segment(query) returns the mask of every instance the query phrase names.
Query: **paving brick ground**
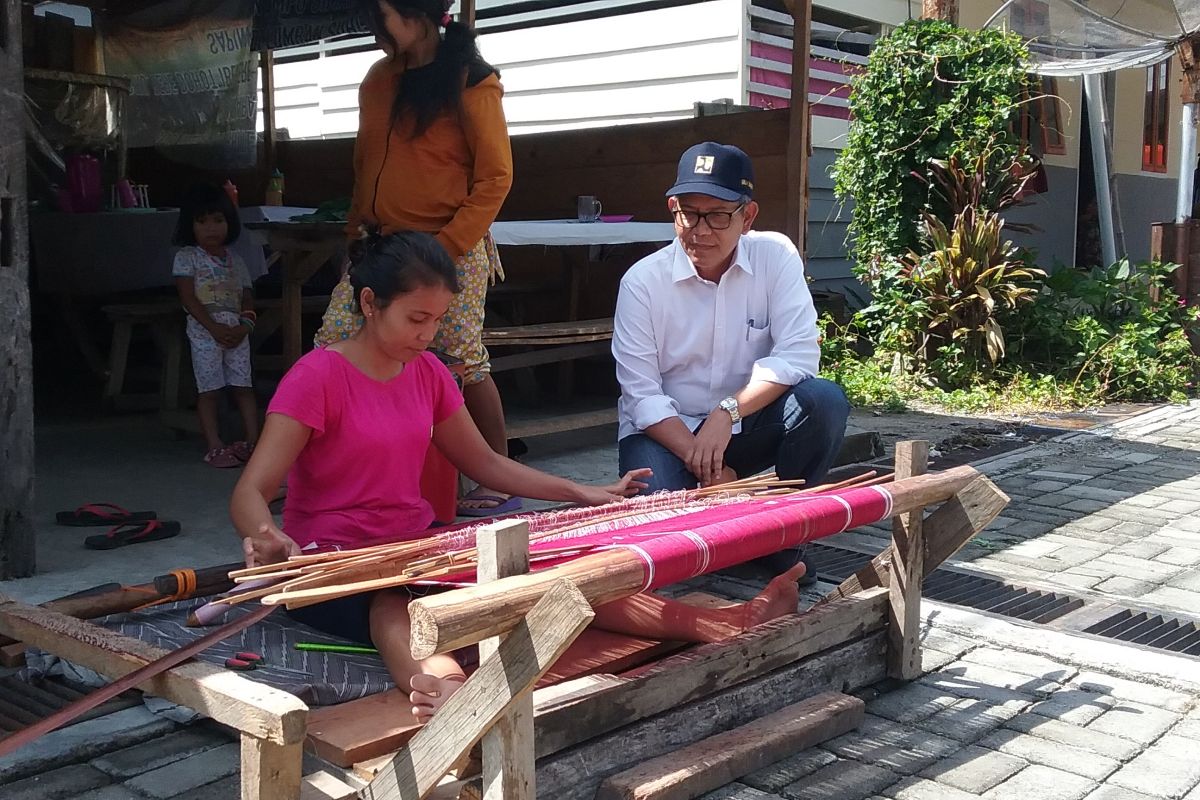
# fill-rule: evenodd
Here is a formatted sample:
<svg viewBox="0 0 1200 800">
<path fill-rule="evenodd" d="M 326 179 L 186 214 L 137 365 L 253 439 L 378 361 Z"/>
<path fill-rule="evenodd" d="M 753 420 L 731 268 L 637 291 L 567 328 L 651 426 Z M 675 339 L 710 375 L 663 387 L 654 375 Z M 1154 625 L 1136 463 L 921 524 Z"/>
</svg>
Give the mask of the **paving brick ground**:
<svg viewBox="0 0 1200 800">
<path fill-rule="evenodd" d="M 1200 797 L 1200 667 L 1167 686 L 1131 681 L 1123 676 L 1096 671 L 1087 657 L 1065 660 L 1012 650 L 1011 641 L 996 642 L 983 632 L 976 638 L 958 633 L 948 639 L 958 650 L 964 642 L 973 642 L 965 652 L 950 653 L 951 662 L 917 681 L 877 695 L 867 691 L 867 718 L 860 729 L 783 760 L 706 796 L 704 800 L 805 800 L 809 798 L 923 800 L 1155 800 Z M 1145 654 L 1157 676 L 1189 663 L 1177 656 Z M 1106 663 L 1113 651 L 1131 649 L 1117 643 L 1098 643 L 1094 654 L 1096 663 Z M 1011 627 L 1018 638 L 1022 629 L 1015 623 L 988 623 Z M 1009 670 L 979 665 L 1008 661 Z M 1050 637 L 1073 637 L 1071 633 L 1053 632 Z M 927 617 L 938 631 L 935 613 Z"/>
<path fill-rule="evenodd" d="M 955 561 L 1010 580 L 1098 594 L 1165 611 L 1200 616 L 1200 465 L 1200 403 L 1157 410 L 1109 428 L 1064 436 L 979 464 L 1014 501 L 992 526 L 956 556 Z M 890 532 L 884 526 L 872 526 L 843 539 L 850 545 L 883 547 Z"/>
<path fill-rule="evenodd" d="M 906 685 L 864 691 L 868 715 L 861 729 L 787 758 L 707 795 L 705 800 L 970 800 L 1200 800 L 1200 662 L 1044 628 L 1035 629 L 926 603 L 922 679 Z M 1200 404 L 1156 411 L 1112 428 L 1042 443 L 980 465 L 1012 496 L 1012 505 L 956 560 L 1004 578 L 1184 614 L 1200 611 Z M 181 727 L 132 716 L 125 739 L 110 732 L 112 746 L 61 744 L 61 752 L 32 766 L 0 762 L 0 796 L 8 800 L 137 800 L 179 798 L 230 800 L 237 797 L 237 749 L 228 733 L 210 724 Z M 758 587 L 734 575 L 713 577 L 707 588 L 738 599 L 751 596 Z M 846 546 L 883 548 L 888 532 L 881 526 L 842 535 Z"/>
<path fill-rule="evenodd" d="M 778 763 L 707 796 L 704 800 L 792 800 L 817 796 L 849 800 L 970 800 L 1127 800 L 1200 799 L 1200 661 L 1044 630 L 1034 639 L 1018 624 L 989 620 L 976 635 L 938 628 L 938 615 L 926 613 L 933 626 L 925 640 L 925 677 L 868 700 L 866 724 L 859 730 Z M 1108 429 L 1062 437 L 980 464 L 1014 500 L 999 519 L 955 558 L 958 563 L 1016 582 L 1053 588 L 1180 616 L 1200 613 L 1200 404 L 1156 411 Z M 845 547 L 882 550 L 891 532 L 882 525 L 841 536 Z"/>
</svg>

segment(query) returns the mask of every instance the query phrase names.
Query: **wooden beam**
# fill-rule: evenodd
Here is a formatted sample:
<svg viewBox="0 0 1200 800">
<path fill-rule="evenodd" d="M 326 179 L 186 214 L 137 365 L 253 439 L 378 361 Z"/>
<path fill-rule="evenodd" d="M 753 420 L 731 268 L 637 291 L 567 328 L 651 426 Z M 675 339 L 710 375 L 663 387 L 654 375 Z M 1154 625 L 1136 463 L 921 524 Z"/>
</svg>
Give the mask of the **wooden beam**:
<svg viewBox="0 0 1200 800">
<path fill-rule="evenodd" d="M 537 751 L 540 758 L 588 739 L 772 672 L 806 657 L 883 629 L 886 623 L 887 590 L 879 588 L 833 602 L 817 610 L 781 618 L 726 641 L 698 646 L 626 675 L 585 694 L 571 696 L 539 708 L 537 720 Z"/>
<path fill-rule="evenodd" d="M 810 149 L 810 109 L 808 99 L 808 86 L 812 0 L 796 0 L 788 6 L 793 16 L 791 81 L 788 138 L 786 155 L 787 173 L 787 234 L 796 245 L 802 257 L 806 255 L 808 204 L 808 168 Z"/>
<path fill-rule="evenodd" d="M 458 21 L 473 30 L 476 24 L 476 4 L 475 0 L 461 0 Z"/>
<path fill-rule="evenodd" d="M 282 745 L 304 741 L 307 706 L 293 695 L 247 679 L 236 673 L 204 662 L 191 661 L 157 675 L 142 686 L 145 691 L 202 712 L 217 721 L 258 738 Z M 0 594 L 0 632 L 11 637 L 96 671 L 113 680 L 166 656 L 168 652 L 136 639 L 48 610 L 21 604 Z"/>
<path fill-rule="evenodd" d="M 636 594 L 645 584 L 644 565 L 640 557 L 628 550 L 614 549 L 597 554 L 584 556 L 561 565 L 527 575 L 517 576 L 414 600 L 409 607 L 412 624 L 411 652 L 419 659 L 465 646 L 509 630 L 555 580 L 566 578 L 576 585 L 594 606 Z M 972 467 L 962 466 L 945 471 L 894 482 L 883 488 L 892 496 L 894 515 L 946 501 L 978 474 Z M 360 575 L 361 580 L 384 576 L 387 566 L 369 575 Z"/>
<path fill-rule="evenodd" d="M 596 800 L 690 800 L 771 764 L 780 759 L 852 730 L 861 724 L 865 715 L 865 701 L 836 692 L 825 692 L 734 729 L 708 738 L 682 749 L 654 759 L 605 780 L 596 795 Z"/>
<path fill-rule="evenodd" d="M 924 520 L 925 553 L 923 557 L 924 575 L 927 576 L 994 520 L 1009 503 L 1009 497 L 984 475 L 978 476 Z M 892 550 L 888 548 L 818 602 L 817 606 L 856 594 L 870 588 L 890 586 Z"/>
<path fill-rule="evenodd" d="M 510 708 L 482 738 L 482 796 L 484 800 L 535 800 L 534 715 L 532 691 L 514 700 Z M 513 575 L 526 574 L 529 570 L 529 524 L 522 519 L 487 524 L 476 533 L 476 544 L 478 551 L 477 582 L 482 583 Z M 484 639 L 479 644 L 479 658 L 481 662 L 497 654 L 504 637 Z"/>
<path fill-rule="evenodd" d="M 1200 33 L 1194 33 L 1176 43 L 1175 48 L 1181 64 L 1182 79 L 1181 84 L 1183 104 L 1200 104 Z"/>
<path fill-rule="evenodd" d="M 559 580 L 541 598 L 521 623 L 511 631 L 491 658 L 485 660 L 461 689 L 451 696 L 433 718 L 362 792 L 364 800 L 417 800 L 426 796 L 446 773 L 518 699 L 531 691 L 536 682 L 595 616 L 583 594 L 567 580 Z"/>
<path fill-rule="evenodd" d="M 260 59 L 263 107 L 264 140 L 263 157 L 264 167 L 263 186 L 255 188 L 261 192 L 266 186 L 266 181 L 277 166 L 277 138 L 274 90 L 275 91 L 273 50 L 261 50 Z"/>
<path fill-rule="evenodd" d="M 301 791 L 303 750 L 302 743 L 277 744 L 243 733 L 241 737 L 241 800 L 295 800 Z"/>
<path fill-rule="evenodd" d="M 893 517 L 892 560 L 892 578 L 889 588 L 889 638 L 888 667 L 890 677 L 911 681 L 921 674 L 920 641 L 919 637 L 921 585 L 924 575 L 924 540 L 922 528 L 924 509 L 919 508 Z M 896 444 L 894 477 L 899 480 L 927 473 L 929 446 L 927 441 L 901 441 Z"/>
<path fill-rule="evenodd" d="M 29 294 L 29 253 L 26 213 L 25 121 L 22 49 L 22 10 L 26 4 L 9 1 L 0 8 L 0 409 L 0 452 L 5 453 L 0 475 L 0 580 L 28 577 L 35 572 L 35 539 L 33 525 L 34 458 L 34 416 L 30 301 Z"/>
<path fill-rule="evenodd" d="M 600 783 L 607 777 L 630 768 L 647 759 L 658 757 L 776 711 L 787 704 L 826 691 L 852 692 L 885 679 L 886 633 L 880 630 L 861 639 L 845 642 L 742 683 L 711 693 L 688 703 L 599 736 L 588 737 L 577 746 L 539 760 L 538 787 L 542 797 L 558 800 L 593 800 Z"/>
</svg>

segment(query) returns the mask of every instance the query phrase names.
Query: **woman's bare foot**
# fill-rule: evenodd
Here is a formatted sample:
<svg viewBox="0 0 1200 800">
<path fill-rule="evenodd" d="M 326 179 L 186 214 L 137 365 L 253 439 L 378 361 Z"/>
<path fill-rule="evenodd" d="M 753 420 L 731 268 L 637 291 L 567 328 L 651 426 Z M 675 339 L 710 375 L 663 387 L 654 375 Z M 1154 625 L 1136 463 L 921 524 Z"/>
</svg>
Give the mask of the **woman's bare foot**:
<svg viewBox="0 0 1200 800">
<path fill-rule="evenodd" d="M 412 691 L 409 696 L 412 707 L 412 712 L 420 724 L 427 724 L 432 717 L 457 690 L 461 688 L 466 679 L 465 675 L 450 675 L 440 678 L 434 675 L 422 673 L 412 677 L 410 684 Z"/>
<path fill-rule="evenodd" d="M 786 615 L 796 613 L 799 600 L 799 589 L 797 581 L 805 574 L 805 564 L 801 562 L 790 569 L 772 579 L 760 594 L 745 604 L 744 611 L 747 629 Z"/>
<path fill-rule="evenodd" d="M 458 501 L 457 514 L 464 516 L 484 517 L 503 514 L 519 510 L 522 506 L 521 499 L 503 492 L 495 491 L 483 486 L 478 486 Z"/>
</svg>

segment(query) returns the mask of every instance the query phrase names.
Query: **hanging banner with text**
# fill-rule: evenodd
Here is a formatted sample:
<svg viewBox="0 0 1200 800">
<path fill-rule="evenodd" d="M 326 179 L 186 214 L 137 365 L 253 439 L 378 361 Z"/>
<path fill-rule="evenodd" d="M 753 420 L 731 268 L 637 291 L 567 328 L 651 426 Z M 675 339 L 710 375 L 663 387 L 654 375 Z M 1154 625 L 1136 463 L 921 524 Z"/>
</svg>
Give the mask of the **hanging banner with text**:
<svg viewBox="0 0 1200 800">
<path fill-rule="evenodd" d="M 361 9 L 361 4 L 346 0 L 259 0 L 254 18 L 253 49 L 257 50 L 285 48 L 304 45 L 341 36 L 366 34 L 370 30 L 369 21 Z"/>
<path fill-rule="evenodd" d="M 232 167 L 254 165 L 256 157 L 256 131 L 258 56 L 251 47 L 254 0 L 165 0 L 126 15 L 107 14 L 99 19 L 106 73 L 130 79 L 131 87 L 125 122 L 129 147 L 157 147 L 174 158 L 201 166 Z"/>
</svg>

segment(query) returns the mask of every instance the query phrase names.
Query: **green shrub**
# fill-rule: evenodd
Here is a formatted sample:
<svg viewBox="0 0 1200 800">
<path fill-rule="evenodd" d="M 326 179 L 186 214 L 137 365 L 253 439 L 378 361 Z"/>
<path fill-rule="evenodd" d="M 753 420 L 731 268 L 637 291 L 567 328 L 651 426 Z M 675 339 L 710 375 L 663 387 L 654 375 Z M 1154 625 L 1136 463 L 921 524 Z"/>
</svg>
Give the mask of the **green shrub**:
<svg viewBox="0 0 1200 800">
<path fill-rule="evenodd" d="M 1027 368 L 1051 373 L 1070 380 L 1077 390 L 1113 401 L 1146 401 L 1179 400 L 1190 394 L 1199 362 L 1192 352 L 1188 332 L 1197 330 L 1199 308 L 1187 308 L 1172 288 L 1171 275 L 1179 266 L 1152 262 L 1135 266 L 1124 260 L 1108 267 L 1083 271 L 1061 268 L 1049 277 L 1038 297 L 1018 314 L 1011 343 L 1015 358 Z"/>
</svg>

